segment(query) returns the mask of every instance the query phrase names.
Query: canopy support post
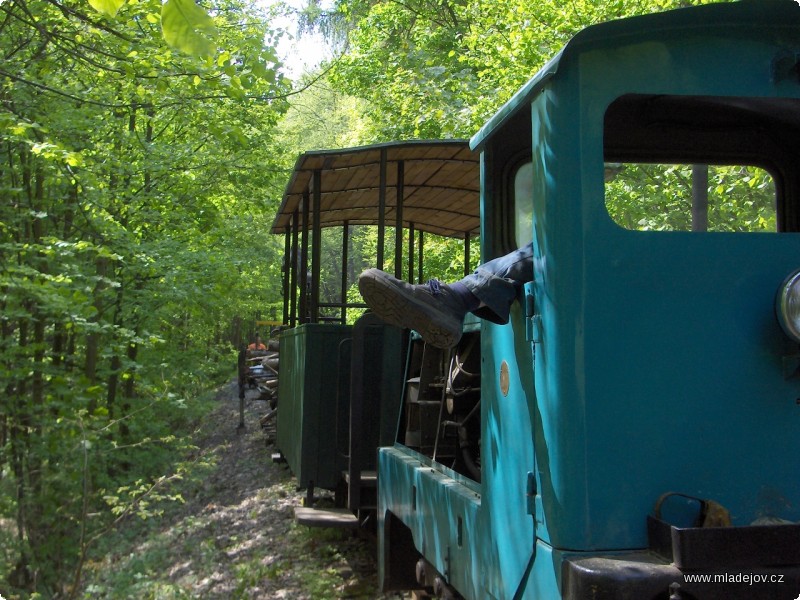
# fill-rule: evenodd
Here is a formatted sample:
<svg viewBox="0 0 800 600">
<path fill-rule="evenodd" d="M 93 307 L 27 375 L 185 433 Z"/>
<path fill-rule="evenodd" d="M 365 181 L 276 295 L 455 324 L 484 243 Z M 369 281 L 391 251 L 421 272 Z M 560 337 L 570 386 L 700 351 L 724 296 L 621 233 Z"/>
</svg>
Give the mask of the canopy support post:
<svg viewBox="0 0 800 600">
<path fill-rule="evenodd" d="M 419 232 L 418 255 L 418 283 L 423 284 L 423 257 L 424 237 L 424 233 L 421 229 Z"/>
<path fill-rule="evenodd" d="M 403 230 L 403 214 L 404 194 L 405 164 L 403 160 L 397 161 L 397 178 L 396 201 L 395 249 L 395 277 L 399 279 L 402 278 L 403 264 L 403 252 L 402 248 Z"/>
<path fill-rule="evenodd" d="M 341 289 L 340 293 L 342 306 L 341 307 L 341 323 L 346 325 L 347 309 L 348 304 L 347 299 L 349 263 L 349 245 L 350 241 L 349 232 L 349 221 L 345 220 L 343 224 L 342 229 L 342 250 L 341 273 Z"/>
<path fill-rule="evenodd" d="M 298 274 L 299 244 L 299 229 L 298 224 L 299 214 L 296 208 L 292 214 L 291 226 L 292 228 L 292 243 L 290 255 L 290 269 L 289 298 L 291 304 L 289 314 L 289 326 L 294 327 L 297 323 L 297 296 Z"/>
<path fill-rule="evenodd" d="M 302 210 L 302 225 L 301 248 L 300 273 L 299 272 L 300 286 L 299 311 L 299 323 L 301 324 L 309 322 L 308 303 L 308 257 L 309 235 L 308 227 L 310 212 L 309 204 L 310 198 L 309 188 L 306 188 L 303 193 Z"/>
<path fill-rule="evenodd" d="M 282 324 L 289 324 L 290 296 L 292 289 L 290 286 L 290 275 L 292 267 L 291 250 L 291 234 L 292 228 L 290 223 L 285 226 L 284 255 L 284 259 L 282 271 L 283 312 Z"/>
<path fill-rule="evenodd" d="M 313 212 L 311 277 L 310 304 L 310 321 L 317 324 L 320 320 L 319 308 L 320 294 L 321 250 L 321 169 L 314 170 L 312 182 L 313 187 L 312 192 Z"/>
<path fill-rule="evenodd" d="M 407 281 L 413 283 L 414 279 L 414 262 L 415 254 L 414 250 L 415 246 L 415 237 L 416 233 L 415 228 L 415 223 L 409 223 L 408 254 L 408 277 Z"/>
<path fill-rule="evenodd" d="M 386 206 L 387 168 L 387 152 L 386 148 L 381 148 L 380 152 L 379 179 L 378 226 L 377 255 L 377 268 L 382 271 L 384 267 L 385 220 Z"/>
<path fill-rule="evenodd" d="M 464 238 L 464 275 L 465 277 L 471 273 L 470 264 L 470 233 L 465 231 Z"/>
</svg>

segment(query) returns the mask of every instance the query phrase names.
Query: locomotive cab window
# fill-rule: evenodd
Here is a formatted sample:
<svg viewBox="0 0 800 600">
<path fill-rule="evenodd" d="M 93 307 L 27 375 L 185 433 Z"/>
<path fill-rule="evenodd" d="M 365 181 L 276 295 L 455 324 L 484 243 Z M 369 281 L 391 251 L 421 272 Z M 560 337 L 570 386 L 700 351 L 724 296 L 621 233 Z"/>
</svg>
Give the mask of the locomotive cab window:
<svg viewBox="0 0 800 600">
<path fill-rule="evenodd" d="M 613 102 L 606 111 L 604 129 L 605 177 L 605 205 L 611 218 L 623 228 L 642 231 L 755 232 L 797 231 L 798 158 L 792 141 L 800 129 L 797 119 L 798 100 L 789 99 L 626 95 Z"/>
<path fill-rule="evenodd" d="M 623 163 L 613 165 L 617 174 L 606 183 L 606 206 L 613 220 L 626 229 L 652 231 L 694 231 L 773 232 L 777 230 L 775 182 L 769 172 L 759 167 L 748 165 L 727 166 L 698 164 L 657 164 Z"/>
</svg>

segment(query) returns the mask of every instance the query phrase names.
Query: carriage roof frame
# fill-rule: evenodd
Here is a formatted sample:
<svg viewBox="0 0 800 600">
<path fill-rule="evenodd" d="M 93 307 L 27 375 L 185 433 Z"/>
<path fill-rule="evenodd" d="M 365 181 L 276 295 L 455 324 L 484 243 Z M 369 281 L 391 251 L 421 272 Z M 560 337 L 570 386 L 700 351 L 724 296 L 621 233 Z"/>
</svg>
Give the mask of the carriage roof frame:
<svg viewBox="0 0 800 600">
<path fill-rule="evenodd" d="M 346 323 L 348 308 L 365 308 L 365 305 L 347 302 L 347 250 L 350 225 L 373 225 L 378 227 L 377 267 L 383 269 L 386 226 L 393 226 L 395 237 L 394 273 L 403 278 L 403 230 L 408 228 L 408 280 L 414 280 L 414 257 L 417 253 L 417 276 L 421 282 L 423 271 L 423 232 L 463 240 L 465 275 L 471 267 L 470 240 L 478 236 L 481 222 L 479 158 L 464 138 L 438 140 L 405 140 L 349 148 L 307 151 L 298 157 L 270 232 L 285 235 L 285 253 L 283 275 L 284 303 L 284 322 L 290 325 L 331 319 L 321 317 L 320 308 L 337 308 L 342 312 L 332 320 Z M 342 258 L 340 302 L 320 302 L 321 229 L 340 226 L 342 230 Z M 297 286 L 311 293 L 297 295 Z"/>
</svg>

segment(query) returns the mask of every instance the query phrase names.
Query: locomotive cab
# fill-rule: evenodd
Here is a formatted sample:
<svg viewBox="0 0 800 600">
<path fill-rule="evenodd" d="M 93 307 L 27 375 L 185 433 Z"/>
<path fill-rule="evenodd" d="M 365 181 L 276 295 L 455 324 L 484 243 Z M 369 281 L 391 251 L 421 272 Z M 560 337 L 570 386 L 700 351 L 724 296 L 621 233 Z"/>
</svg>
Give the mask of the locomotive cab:
<svg viewBox="0 0 800 600">
<path fill-rule="evenodd" d="M 379 507 L 382 580 L 386 589 L 400 584 L 398 556 L 419 555 L 421 570 L 435 571 L 442 588 L 469 598 L 784 598 L 800 592 L 800 340 L 793 331 L 795 294 L 784 286 L 800 268 L 800 167 L 800 6 L 789 0 L 700 6 L 598 25 L 582 31 L 481 129 L 470 144 L 481 153 L 482 261 L 530 242 L 534 248 L 531 281 L 522 287 L 509 324 L 480 323 L 480 479 L 456 471 L 400 440 L 379 455 Z"/>
</svg>

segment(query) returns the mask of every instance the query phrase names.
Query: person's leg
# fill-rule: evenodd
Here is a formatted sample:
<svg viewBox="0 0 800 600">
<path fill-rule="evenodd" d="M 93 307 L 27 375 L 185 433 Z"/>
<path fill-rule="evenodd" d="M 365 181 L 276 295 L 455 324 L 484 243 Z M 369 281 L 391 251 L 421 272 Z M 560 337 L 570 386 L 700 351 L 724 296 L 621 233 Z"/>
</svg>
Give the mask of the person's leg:
<svg viewBox="0 0 800 600">
<path fill-rule="evenodd" d="M 524 247 L 480 265 L 473 273 L 460 280 L 462 284 L 480 300 L 482 307 L 472 311 L 479 317 L 503 324 L 508 322 L 510 306 L 517 296 L 520 288 L 523 284 L 532 281 L 533 275 L 533 248 L 531 243 Z"/>
<path fill-rule="evenodd" d="M 359 289 L 367 305 L 383 320 L 393 325 L 418 331 L 426 342 L 441 348 L 450 348 L 460 340 L 465 314 L 470 312 L 498 323 L 508 323 L 510 305 L 516 297 L 521 285 L 533 279 L 532 244 L 511 253 L 488 262 L 478 267 L 474 273 L 450 285 L 443 284 L 434 279 L 425 284 L 415 285 L 404 282 L 378 269 L 368 269 L 359 278 Z"/>
<path fill-rule="evenodd" d="M 422 336 L 425 341 L 439 348 L 447 349 L 455 346 L 461 337 L 464 318 L 467 312 L 478 307 L 479 301 L 464 287 L 455 289 L 432 278 L 427 284 L 413 285 L 397 279 L 382 270 L 372 268 L 362 273 L 358 282 L 361 295 L 372 311 L 386 322 L 401 328 L 414 329 Z"/>
</svg>

